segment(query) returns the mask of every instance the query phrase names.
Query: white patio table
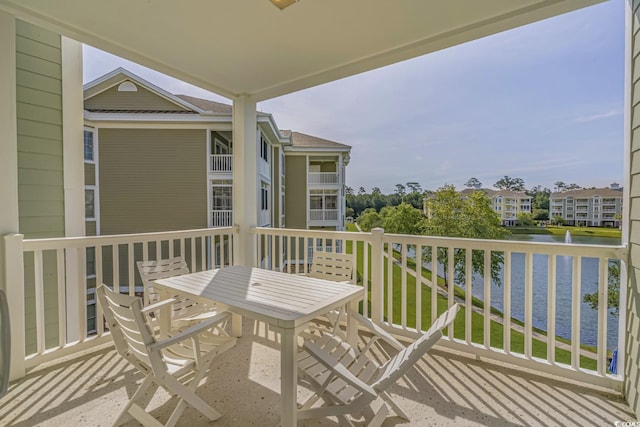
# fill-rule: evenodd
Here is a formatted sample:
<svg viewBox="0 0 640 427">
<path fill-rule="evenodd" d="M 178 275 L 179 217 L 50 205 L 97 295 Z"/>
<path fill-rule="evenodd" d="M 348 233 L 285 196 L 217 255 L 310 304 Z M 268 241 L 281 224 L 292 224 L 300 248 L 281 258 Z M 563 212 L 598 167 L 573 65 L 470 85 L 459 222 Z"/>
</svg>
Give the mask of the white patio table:
<svg viewBox="0 0 640 427">
<path fill-rule="evenodd" d="M 298 333 L 303 330 L 310 320 L 335 308 L 347 304 L 349 312 L 357 310 L 357 303 L 363 295 L 363 288 L 355 285 L 243 266 L 233 266 L 220 269 L 209 270 L 156 281 L 158 285 L 174 289 L 180 292 L 214 301 L 236 315 L 232 327 L 232 332 L 236 337 L 241 335 L 241 316 L 265 322 L 274 327 L 281 333 L 281 426 L 294 427 L 297 422 L 297 367 Z M 348 340 L 355 340 L 356 328 L 355 322 L 348 322 Z"/>
</svg>

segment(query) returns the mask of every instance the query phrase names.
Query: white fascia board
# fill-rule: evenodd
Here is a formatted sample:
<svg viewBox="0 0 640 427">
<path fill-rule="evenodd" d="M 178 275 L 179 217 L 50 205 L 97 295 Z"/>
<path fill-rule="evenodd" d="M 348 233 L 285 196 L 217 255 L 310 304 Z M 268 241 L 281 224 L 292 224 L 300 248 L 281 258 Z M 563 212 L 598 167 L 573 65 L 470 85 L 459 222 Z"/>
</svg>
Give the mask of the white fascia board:
<svg viewBox="0 0 640 427">
<path fill-rule="evenodd" d="M 132 80 L 140 85 L 175 104 L 177 104 L 182 107 L 200 113 L 205 113 L 206 111 L 184 100 L 149 82 L 126 69 L 121 67 L 120 67 L 84 85 L 83 90 L 84 92 L 117 76 L 122 74 L 122 78 L 114 81 L 114 84 L 104 88 L 102 91 L 92 94 L 91 97 L 95 96 L 121 83 L 126 80 Z M 85 100 L 90 97 L 85 96 Z"/>
<path fill-rule="evenodd" d="M 259 126 L 264 130 L 262 131 L 269 133 L 279 144 L 286 145 L 291 145 L 291 136 L 285 136 L 281 135 L 280 131 L 274 119 L 272 114 L 267 113 L 263 113 L 263 115 L 257 115 L 257 122 Z"/>
<path fill-rule="evenodd" d="M 299 147 L 285 146 L 284 150 L 287 155 L 303 154 L 316 153 L 322 153 L 323 155 L 330 154 L 341 155 L 345 153 L 349 153 L 351 151 L 351 147 L 340 148 L 338 147 Z"/>
<path fill-rule="evenodd" d="M 161 123 L 165 122 L 180 123 L 231 123 L 231 117 L 228 115 L 220 115 L 172 114 L 138 113 L 98 113 L 84 110 L 84 116 L 85 120 L 98 121 L 154 122 Z"/>
</svg>

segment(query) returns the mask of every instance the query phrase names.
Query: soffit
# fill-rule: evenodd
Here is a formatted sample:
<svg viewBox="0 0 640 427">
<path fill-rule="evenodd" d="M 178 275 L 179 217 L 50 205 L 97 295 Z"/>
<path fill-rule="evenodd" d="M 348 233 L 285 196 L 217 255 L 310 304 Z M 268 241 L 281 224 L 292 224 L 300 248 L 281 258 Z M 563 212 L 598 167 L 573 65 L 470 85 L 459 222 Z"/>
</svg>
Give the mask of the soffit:
<svg viewBox="0 0 640 427">
<path fill-rule="evenodd" d="M 0 7 L 26 20 L 58 31 L 67 36 L 228 97 L 249 96 L 259 101 L 366 71 L 600 2 L 600 0 L 458 0 L 436 1 L 412 0 L 303 0 L 281 11 L 266 0 L 221 1 L 203 0 L 172 1 L 168 0 L 0 0 Z"/>
</svg>

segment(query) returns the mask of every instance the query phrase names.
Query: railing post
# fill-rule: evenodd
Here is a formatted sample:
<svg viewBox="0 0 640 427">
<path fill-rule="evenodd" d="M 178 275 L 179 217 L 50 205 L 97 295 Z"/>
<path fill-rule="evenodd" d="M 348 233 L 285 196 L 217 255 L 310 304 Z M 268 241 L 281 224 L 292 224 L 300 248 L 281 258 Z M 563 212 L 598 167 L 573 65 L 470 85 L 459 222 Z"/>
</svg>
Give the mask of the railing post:
<svg viewBox="0 0 640 427">
<path fill-rule="evenodd" d="M 15 380 L 24 377 L 25 373 L 25 305 L 24 278 L 24 251 L 23 240 L 24 236 L 21 234 L 9 234 L 4 236 L 5 246 L 5 274 L 6 292 L 9 306 L 10 322 L 10 340 L 11 344 L 10 367 L 10 380 Z"/>
<path fill-rule="evenodd" d="M 384 268 L 383 241 L 384 229 L 380 228 L 373 228 L 371 232 L 371 311 L 370 315 L 372 320 L 377 323 L 381 323 L 383 319 L 383 315 L 384 307 L 383 303 L 384 299 Z M 367 259 L 363 263 L 364 268 L 367 268 Z"/>
</svg>

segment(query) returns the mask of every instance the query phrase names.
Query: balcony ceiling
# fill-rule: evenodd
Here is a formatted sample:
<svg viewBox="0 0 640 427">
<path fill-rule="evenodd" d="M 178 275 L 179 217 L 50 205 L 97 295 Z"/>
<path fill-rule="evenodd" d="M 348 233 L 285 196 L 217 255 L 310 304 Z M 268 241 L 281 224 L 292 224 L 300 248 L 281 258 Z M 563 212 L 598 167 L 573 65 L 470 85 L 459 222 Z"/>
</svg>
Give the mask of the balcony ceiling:
<svg viewBox="0 0 640 427">
<path fill-rule="evenodd" d="M 164 1 L 160 0 L 0 0 L 0 6 L 21 18 L 60 32 L 65 35 L 230 98 L 246 95 L 260 101 L 380 67 L 600 2 L 602 0 L 449 0 L 445 1 L 387 0 L 302 0 L 281 11 L 268 0 L 217 1 L 213 0 Z"/>
</svg>

